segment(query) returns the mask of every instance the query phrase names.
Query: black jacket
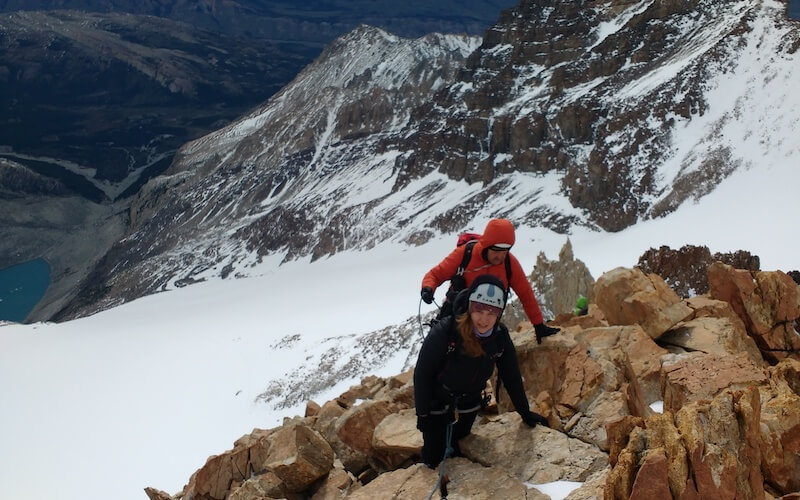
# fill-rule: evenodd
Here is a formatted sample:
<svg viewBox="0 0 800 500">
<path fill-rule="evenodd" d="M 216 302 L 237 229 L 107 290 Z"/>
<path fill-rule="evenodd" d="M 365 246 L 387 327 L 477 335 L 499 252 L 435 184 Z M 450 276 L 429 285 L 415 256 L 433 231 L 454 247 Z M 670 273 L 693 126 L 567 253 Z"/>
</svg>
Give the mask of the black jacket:
<svg viewBox="0 0 800 500">
<path fill-rule="evenodd" d="M 457 396 L 457 406 L 460 411 L 472 411 L 479 407 L 487 380 L 491 377 L 496 363 L 503 384 L 510 396 L 516 410 L 521 413 L 528 412 L 529 406 L 523 385 L 515 349 L 507 329 L 503 324 L 496 326 L 492 335 L 482 341 L 484 355 L 477 357 L 470 357 L 464 353 L 462 340 L 456 329 L 456 322 L 454 316 L 447 316 L 433 326 L 424 341 L 419 353 L 414 375 L 416 413 L 423 416 L 432 413 L 443 413 Z M 452 341 L 454 345 L 452 352 L 448 353 Z"/>
</svg>

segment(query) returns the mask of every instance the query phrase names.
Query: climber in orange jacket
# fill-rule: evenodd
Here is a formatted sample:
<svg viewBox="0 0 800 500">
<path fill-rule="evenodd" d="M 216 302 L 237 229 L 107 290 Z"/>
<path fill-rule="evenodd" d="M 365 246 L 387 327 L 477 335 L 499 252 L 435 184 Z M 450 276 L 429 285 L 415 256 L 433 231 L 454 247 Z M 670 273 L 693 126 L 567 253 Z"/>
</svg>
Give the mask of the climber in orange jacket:
<svg viewBox="0 0 800 500">
<path fill-rule="evenodd" d="M 508 219 L 492 219 L 487 225 L 479 240 L 458 246 L 437 265 L 426 274 L 422 280 L 421 299 L 428 304 L 433 302 L 434 290 L 447 280 L 451 280 L 451 285 L 439 316 L 441 317 L 451 314 L 453 296 L 461 290 L 469 287 L 477 276 L 488 273 L 496 276 L 504 283 L 507 297 L 509 288 L 516 293 L 529 319 L 534 325 L 537 341 L 541 343 L 541 338 L 555 334 L 560 329 L 545 325 L 542 313 L 532 288 L 520 263 L 510 250 L 516 239 L 513 225 Z M 469 261 L 465 263 L 465 253 L 470 252 Z"/>
</svg>

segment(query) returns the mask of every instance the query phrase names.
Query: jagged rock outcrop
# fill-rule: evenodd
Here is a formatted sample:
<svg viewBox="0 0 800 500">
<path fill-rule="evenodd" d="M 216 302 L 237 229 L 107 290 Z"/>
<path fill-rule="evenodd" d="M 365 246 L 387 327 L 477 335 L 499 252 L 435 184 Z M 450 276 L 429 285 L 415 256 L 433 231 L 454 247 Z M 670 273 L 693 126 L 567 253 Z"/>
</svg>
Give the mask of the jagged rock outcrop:
<svg viewBox="0 0 800 500">
<path fill-rule="evenodd" d="M 741 389 L 754 385 L 761 385 L 767 382 L 768 377 L 765 369 L 754 362 L 745 354 L 727 355 L 707 354 L 697 352 L 662 359 L 662 385 L 664 408 L 671 411 L 676 411 L 692 401 L 700 399 L 712 399 L 723 390 L 731 388 Z"/>
<path fill-rule="evenodd" d="M 631 431 L 628 442 L 619 454 L 606 483 L 605 499 L 687 498 L 764 498 L 764 482 L 761 470 L 762 462 L 759 427 L 761 405 L 757 388 L 751 387 L 744 390 L 726 390 L 712 400 L 704 400 L 683 407 L 677 411 L 652 416 Z"/>
<path fill-rule="evenodd" d="M 712 396 L 706 395 L 692 402 L 686 402 L 661 415 L 656 415 L 644 420 L 627 417 L 616 424 L 629 430 L 620 433 L 625 439 L 613 441 L 610 459 L 613 467 L 606 484 L 605 499 L 692 498 L 767 498 L 784 495 L 789 498 L 800 493 L 800 454 L 798 450 L 800 427 L 799 413 L 788 408 L 796 409 L 800 398 L 798 380 L 800 362 L 788 358 L 764 373 L 762 379 L 738 388 L 729 387 Z"/>
<path fill-rule="evenodd" d="M 667 283 L 680 297 L 685 298 L 708 293 L 709 289 L 708 276 L 708 267 L 715 262 L 721 262 L 737 269 L 756 271 L 760 270 L 760 259 L 746 251 L 740 251 L 729 253 L 713 253 L 705 246 L 686 245 L 675 251 L 667 246 L 662 246 L 657 249 L 651 248 L 640 257 L 636 266 L 646 273 L 653 273 L 662 277 Z"/>
<path fill-rule="evenodd" d="M 464 457 L 447 460 L 448 488 L 454 498 L 543 498 L 530 484 L 560 480 L 585 481 L 570 499 L 764 498 L 800 493 L 800 360 L 797 352 L 788 353 L 782 361 L 770 367 L 770 359 L 741 338 L 746 329 L 732 326 L 731 318 L 738 318 L 731 303 L 703 296 L 681 301 L 690 314 L 655 338 L 638 323 L 610 326 L 595 303 L 586 316 L 559 318 L 562 332 L 537 344 L 531 327 L 522 324 L 513 336 L 531 407 L 548 418 L 549 427 L 527 428 L 510 408 L 504 391 L 499 391 L 497 402 L 477 418 L 471 434 L 459 443 Z M 252 500 L 264 498 L 311 499 L 421 498 L 433 490 L 438 472 L 414 463 L 422 444 L 414 425 L 411 372 L 388 378 L 369 377 L 326 404 L 308 403 L 306 416 L 287 420 L 281 428 L 254 431 L 236 442 L 234 449 L 209 459 L 180 494 L 173 497 L 151 487 L 146 490 L 152 500 L 187 498 Z M 599 278 L 593 294 L 608 310 L 621 308 L 632 297 L 641 304 L 639 318 L 646 324 L 659 323 L 646 315 L 661 316 L 661 310 L 674 308 L 675 303 L 656 293 L 642 293 L 642 283 L 649 290 L 669 289 L 658 276 L 631 269 L 615 269 Z M 742 311 L 753 311 L 776 298 L 773 287 L 764 286 L 735 296 Z M 783 274 L 766 275 L 760 281 L 784 283 Z M 662 400 L 664 412 L 658 415 L 648 405 Z M 675 337 L 700 337 L 677 344 Z M 685 326 L 704 319 L 703 328 Z M 789 316 L 800 311 L 777 307 Z M 670 339 L 668 351 L 658 345 Z M 728 274 L 750 271 L 721 269 Z"/>
<path fill-rule="evenodd" d="M 533 270 L 528 278 L 533 288 L 546 322 L 567 312 L 567 317 L 571 317 L 577 298 L 582 295 L 592 297 L 594 284 L 594 280 L 586 265 L 580 259 L 575 259 L 570 241 L 568 239 L 559 253 L 557 260 L 548 260 L 544 254 L 540 252 Z M 522 325 L 530 325 L 529 320 L 517 298 L 513 295 L 503 315 L 503 321 L 511 330 L 515 330 Z"/>
<path fill-rule="evenodd" d="M 580 260 L 574 258 L 571 242 L 568 239 L 560 251 L 556 261 L 549 261 L 543 253 L 539 253 L 533 272 L 530 277 L 536 291 L 540 290 L 548 292 L 540 296 L 539 304 L 543 311 L 548 311 L 552 317 L 561 313 L 570 312 L 574 309 L 577 299 L 581 296 L 586 296 L 589 300 L 593 299 L 594 280 L 586 265 Z"/>
<path fill-rule="evenodd" d="M 710 297 L 728 302 L 747 327 L 748 334 L 752 336 L 766 358 L 774 362 L 789 356 L 797 356 L 800 351 L 800 337 L 794 327 L 795 322 L 800 315 L 800 287 L 785 273 L 778 271 L 771 272 L 740 270 L 721 263 L 714 263 L 709 269 Z"/>
<path fill-rule="evenodd" d="M 586 329 L 562 324 L 562 334 L 546 338 L 541 345 L 537 344 L 532 331 L 526 330 L 513 335 L 529 399 L 536 402 L 537 412 L 547 417 L 552 427 L 563 430 L 602 449 L 607 449 L 605 422 L 620 415 L 633 415 L 644 416 L 650 413 L 645 404 L 658 400 L 659 357 L 667 352 L 653 343 L 640 327 L 595 327 Z M 506 393 L 501 391 L 497 403 L 504 412 L 510 409 Z"/>
</svg>

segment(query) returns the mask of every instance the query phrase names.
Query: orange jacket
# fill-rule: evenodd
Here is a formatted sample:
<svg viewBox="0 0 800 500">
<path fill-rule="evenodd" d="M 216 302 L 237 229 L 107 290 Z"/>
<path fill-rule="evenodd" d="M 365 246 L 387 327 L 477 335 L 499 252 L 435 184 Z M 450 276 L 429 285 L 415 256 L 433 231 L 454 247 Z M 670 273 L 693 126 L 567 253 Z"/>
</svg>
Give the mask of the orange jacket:
<svg viewBox="0 0 800 500">
<path fill-rule="evenodd" d="M 467 286 L 471 285 L 472 281 L 481 274 L 492 274 L 498 277 L 508 287 L 509 285 L 504 262 L 493 266 L 486 261 L 483 256 L 483 250 L 496 244 L 501 243 L 513 244 L 515 240 L 513 225 L 507 219 L 493 219 L 488 224 L 482 236 L 473 248 L 470 260 L 463 274 Z M 511 275 L 510 287 L 518 296 L 528 317 L 533 324 L 543 323 L 543 316 L 533 290 L 521 265 L 515 256 L 509 252 Z M 429 287 L 434 291 L 443 283 L 451 278 L 456 272 L 464 256 L 466 245 L 457 247 L 438 264 L 429 271 L 423 278 L 422 287 Z"/>
</svg>

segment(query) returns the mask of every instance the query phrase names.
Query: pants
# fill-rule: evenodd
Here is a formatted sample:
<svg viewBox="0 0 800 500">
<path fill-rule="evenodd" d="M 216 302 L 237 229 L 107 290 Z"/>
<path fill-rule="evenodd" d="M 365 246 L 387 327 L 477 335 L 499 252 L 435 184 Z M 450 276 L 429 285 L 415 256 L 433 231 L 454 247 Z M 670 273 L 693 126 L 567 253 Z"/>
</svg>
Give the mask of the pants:
<svg viewBox="0 0 800 500">
<path fill-rule="evenodd" d="M 443 460 L 446 447 L 447 429 L 451 419 L 450 415 L 445 414 L 441 415 L 428 415 L 429 420 L 423 433 L 422 461 L 431 468 L 435 468 Z M 466 413 L 460 413 L 458 419 L 454 425 L 451 444 L 454 450 L 452 456 L 460 456 L 460 450 L 458 446 L 458 441 L 468 435 L 475 420 L 478 412 L 474 411 Z"/>
</svg>

